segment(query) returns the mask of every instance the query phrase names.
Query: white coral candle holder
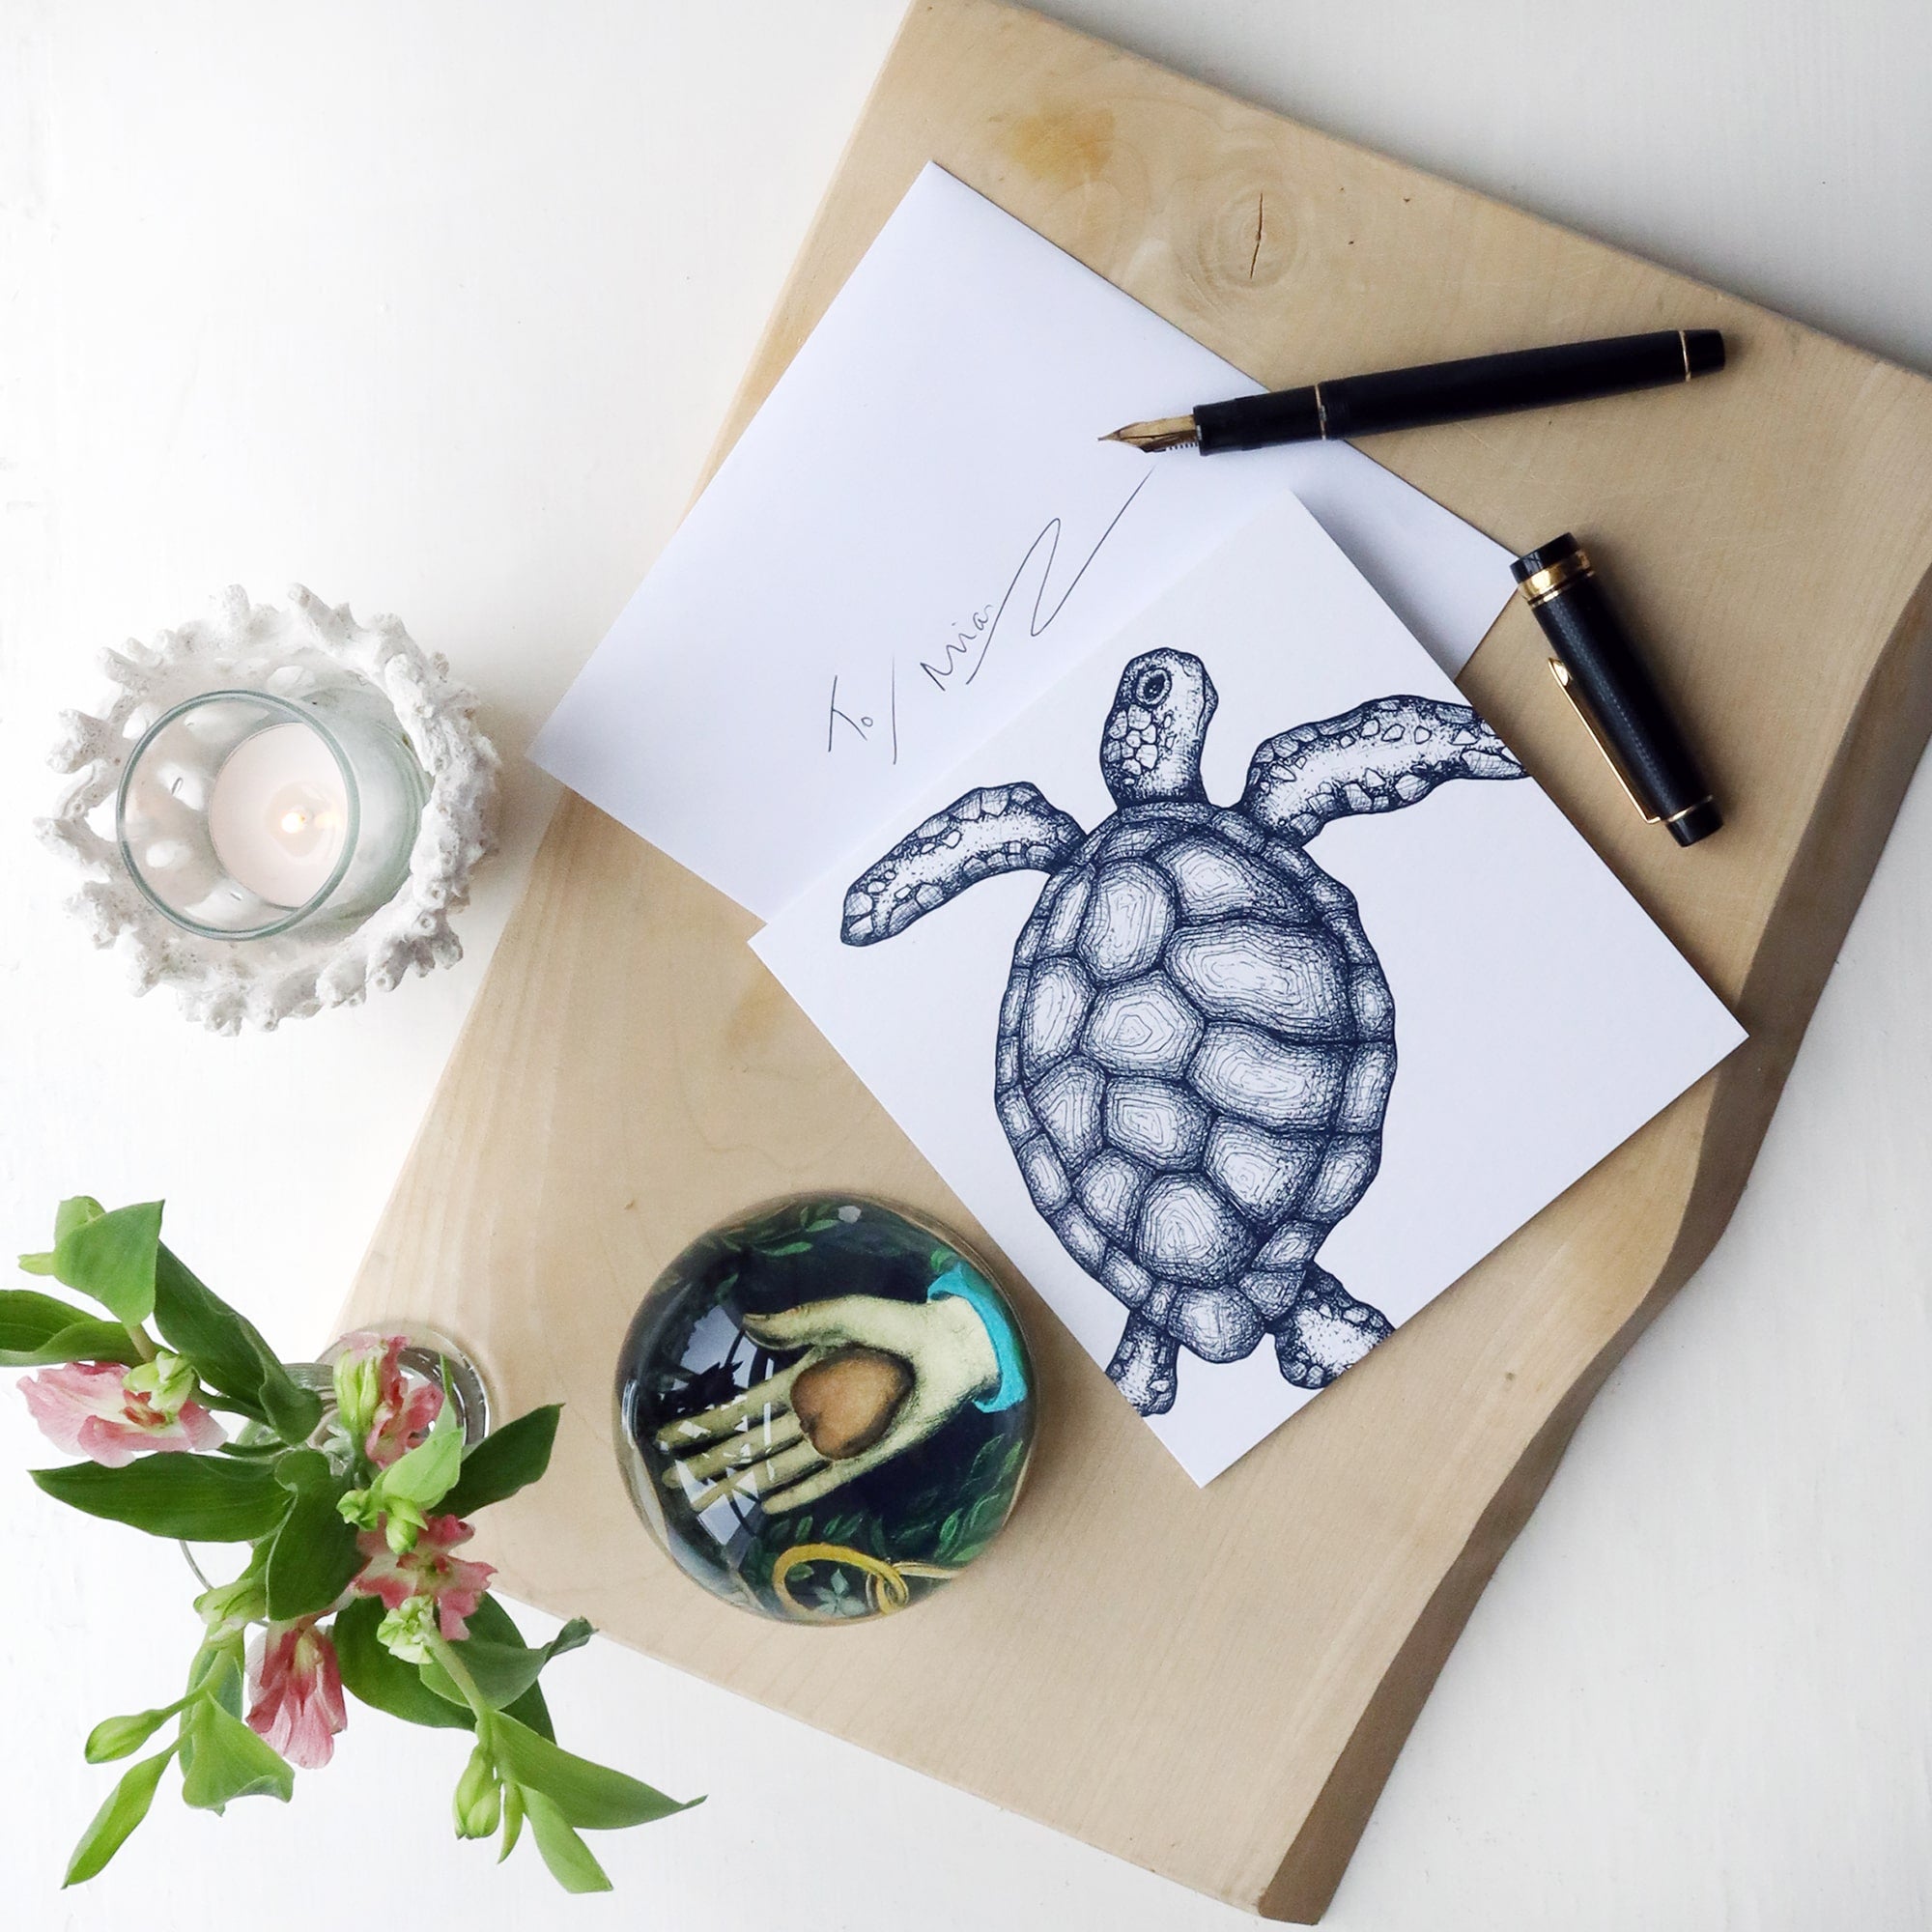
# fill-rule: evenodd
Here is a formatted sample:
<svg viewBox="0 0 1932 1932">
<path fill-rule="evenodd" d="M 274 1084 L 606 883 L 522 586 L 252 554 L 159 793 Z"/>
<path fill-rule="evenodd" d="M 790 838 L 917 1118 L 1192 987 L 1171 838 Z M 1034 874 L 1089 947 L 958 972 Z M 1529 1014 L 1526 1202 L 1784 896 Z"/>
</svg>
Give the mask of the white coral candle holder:
<svg viewBox="0 0 1932 1932">
<path fill-rule="evenodd" d="M 263 1028 L 395 986 L 408 974 L 454 964 L 463 953 L 449 917 L 467 903 L 472 868 L 492 850 L 498 755 L 474 724 L 475 697 L 448 677 L 445 661 L 423 653 L 394 617 L 381 615 L 365 626 L 298 584 L 289 591 L 291 610 L 253 605 L 240 586 L 226 590 L 207 616 L 99 658 L 116 695 L 101 714 L 64 713 L 65 734 L 50 762 L 75 780 L 39 829 L 46 843 L 86 874 L 70 906 L 98 946 L 127 952 L 136 992 L 169 984 L 188 1016 L 221 1034 Z M 401 882 L 382 903 L 352 918 L 327 914 L 232 938 L 170 917 L 152 886 L 137 883 L 110 820 L 135 748 L 158 720 L 212 692 L 259 693 L 288 708 L 345 688 L 391 714 L 423 774 L 427 791 Z"/>
</svg>

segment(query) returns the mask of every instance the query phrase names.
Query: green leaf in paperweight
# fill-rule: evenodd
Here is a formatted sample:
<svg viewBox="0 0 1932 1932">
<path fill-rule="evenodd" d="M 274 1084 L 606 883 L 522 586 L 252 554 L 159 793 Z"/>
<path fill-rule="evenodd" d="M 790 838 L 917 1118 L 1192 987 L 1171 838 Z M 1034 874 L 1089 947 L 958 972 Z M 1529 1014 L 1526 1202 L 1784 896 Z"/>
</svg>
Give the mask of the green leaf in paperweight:
<svg viewBox="0 0 1932 1932">
<path fill-rule="evenodd" d="M 45 1493 L 90 1515 L 124 1522 L 157 1536 L 193 1542 L 249 1542 L 275 1529 L 289 1504 L 289 1494 L 275 1483 L 271 1469 L 256 1463 L 180 1453 L 152 1454 L 119 1468 L 92 1463 L 30 1471 L 31 1480 Z"/>
</svg>

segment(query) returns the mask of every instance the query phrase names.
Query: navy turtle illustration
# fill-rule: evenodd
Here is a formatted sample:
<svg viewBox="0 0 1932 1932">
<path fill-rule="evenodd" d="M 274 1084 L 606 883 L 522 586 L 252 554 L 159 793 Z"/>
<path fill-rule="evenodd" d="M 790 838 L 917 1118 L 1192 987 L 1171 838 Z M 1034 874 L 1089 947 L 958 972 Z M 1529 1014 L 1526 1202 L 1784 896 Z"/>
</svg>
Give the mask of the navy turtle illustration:
<svg viewBox="0 0 1932 1932">
<path fill-rule="evenodd" d="M 1218 696 L 1200 658 L 1157 649 L 1127 664 L 1100 742 L 1100 767 L 1117 810 L 1090 834 L 1025 781 L 972 790 L 912 832 L 851 885 L 843 905 L 841 939 L 854 947 L 889 940 L 978 881 L 1023 868 L 1050 874 L 1018 938 L 997 1029 L 995 1107 L 1033 1202 L 1069 1255 L 1129 1311 L 1108 1373 L 1142 1414 L 1163 1413 L 1175 1402 L 1179 1349 L 1215 1364 L 1244 1358 L 1268 1335 L 1290 1384 L 1321 1389 L 1391 1332 L 1391 1323 L 1319 1264 L 1318 1250 L 1374 1180 L 1396 1061 L 1394 1001 L 1350 893 L 1309 857 L 1306 845 L 1334 819 L 1406 808 L 1450 779 L 1520 779 L 1523 768 L 1469 706 L 1410 696 L 1386 696 L 1263 742 L 1235 807 L 1213 805 L 1203 787 L 1200 757 Z"/>
</svg>

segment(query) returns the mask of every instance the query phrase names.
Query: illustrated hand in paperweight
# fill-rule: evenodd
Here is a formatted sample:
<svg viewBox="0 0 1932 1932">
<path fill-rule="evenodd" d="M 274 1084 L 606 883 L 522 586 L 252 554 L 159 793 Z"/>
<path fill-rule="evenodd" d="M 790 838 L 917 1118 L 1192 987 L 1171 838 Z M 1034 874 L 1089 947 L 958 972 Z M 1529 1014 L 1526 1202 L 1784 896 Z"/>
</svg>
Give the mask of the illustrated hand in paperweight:
<svg viewBox="0 0 1932 1932">
<path fill-rule="evenodd" d="M 791 1623 L 846 1622 L 895 1613 L 947 1587 L 988 1548 L 1012 1511 L 1028 1464 L 1036 1423 L 1032 1365 L 1012 1306 L 987 1269 L 946 1234 L 876 1200 L 812 1193 L 764 1204 L 701 1235 L 670 1262 L 643 1294 L 619 1352 L 613 1392 L 617 1457 L 639 1520 L 688 1577 L 739 1608 Z"/>
<path fill-rule="evenodd" d="M 728 1402 L 658 1430 L 658 1446 L 673 1459 L 664 1480 L 681 1486 L 697 1514 L 727 1493 L 754 1497 L 773 1515 L 812 1502 L 932 1435 L 969 1402 L 989 1397 L 1002 1383 L 1002 1367 L 983 1316 L 942 1278 L 923 1304 L 848 1294 L 744 1321 L 745 1331 L 771 1351 L 807 1349 L 805 1356 Z"/>
</svg>

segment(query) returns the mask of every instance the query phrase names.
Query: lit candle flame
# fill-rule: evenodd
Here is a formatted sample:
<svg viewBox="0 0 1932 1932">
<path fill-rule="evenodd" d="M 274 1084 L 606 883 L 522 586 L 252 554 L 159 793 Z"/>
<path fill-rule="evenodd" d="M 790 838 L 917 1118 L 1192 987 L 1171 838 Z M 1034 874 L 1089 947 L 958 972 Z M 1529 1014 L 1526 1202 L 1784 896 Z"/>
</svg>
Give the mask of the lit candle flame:
<svg viewBox="0 0 1932 1932">
<path fill-rule="evenodd" d="M 285 834 L 296 835 L 304 830 L 309 822 L 307 813 L 298 810 L 290 810 L 284 814 L 280 822 L 280 828 Z"/>
</svg>

